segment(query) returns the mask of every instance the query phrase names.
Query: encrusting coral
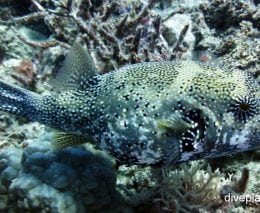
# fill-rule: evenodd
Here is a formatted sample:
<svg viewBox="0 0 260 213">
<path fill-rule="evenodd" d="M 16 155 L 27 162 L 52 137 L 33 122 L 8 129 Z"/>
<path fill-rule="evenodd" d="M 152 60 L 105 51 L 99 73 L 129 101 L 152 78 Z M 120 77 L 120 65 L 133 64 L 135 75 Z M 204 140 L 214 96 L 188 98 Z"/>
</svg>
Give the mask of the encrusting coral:
<svg viewBox="0 0 260 213">
<path fill-rule="evenodd" d="M 126 208 L 124 204 L 124 199 L 116 189 L 116 175 L 113 163 L 107 155 L 100 151 L 95 151 L 90 146 L 86 149 L 82 147 L 73 148 L 69 148 L 59 151 L 51 151 L 51 145 L 48 141 L 49 135 L 45 135 L 37 142 L 30 143 L 25 149 L 9 147 L 0 151 L 0 196 L 7 201 L 0 206 L 0 209 L 4 211 L 11 208 L 13 211 L 68 212 L 84 212 L 88 211 L 95 212 L 102 212 L 105 208 L 107 212 L 113 212 L 118 211 L 122 208 Z"/>
</svg>

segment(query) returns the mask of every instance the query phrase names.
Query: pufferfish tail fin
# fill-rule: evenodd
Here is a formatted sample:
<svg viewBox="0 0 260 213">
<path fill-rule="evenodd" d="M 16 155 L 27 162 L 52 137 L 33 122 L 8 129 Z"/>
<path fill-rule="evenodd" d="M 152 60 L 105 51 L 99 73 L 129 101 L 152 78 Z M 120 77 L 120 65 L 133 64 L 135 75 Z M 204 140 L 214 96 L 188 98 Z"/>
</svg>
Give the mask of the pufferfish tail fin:
<svg viewBox="0 0 260 213">
<path fill-rule="evenodd" d="M 56 74 L 54 78 L 50 79 L 49 84 L 54 87 L 55 90 L 60 91 L 69 90 L 73 90 L 77 89 L 86 90 L 90 81 L 98 74 L 93 61 L 91 57 L 85 49 L 78 43 L 74 43 L 69 53 L 68 53 L 62 66 Z"/>
<path fill-rule="evenodd" d="M 31 91 L 11 85 L 8 84 L 4 82 L 0 81 L 0 110 L 18 115 L 34 121 L 34 115 L 36 114 L 36 110 L 34 106 L 33 108 L 33 103 L 35 103 L 40 99 L 39 95 Z"/>
<path fill-rule="evenodd" d="M 54 149 L 59 150 L 68 147 L 72 146 L 79 145 L 89 142 L 89 139 L 86 137 L 80 135 L 72 134 L 67 133 L 58 131 L 54 131 L 53 133 L 53 137 L 52 138 L 51 143 Z"/>
</svg>

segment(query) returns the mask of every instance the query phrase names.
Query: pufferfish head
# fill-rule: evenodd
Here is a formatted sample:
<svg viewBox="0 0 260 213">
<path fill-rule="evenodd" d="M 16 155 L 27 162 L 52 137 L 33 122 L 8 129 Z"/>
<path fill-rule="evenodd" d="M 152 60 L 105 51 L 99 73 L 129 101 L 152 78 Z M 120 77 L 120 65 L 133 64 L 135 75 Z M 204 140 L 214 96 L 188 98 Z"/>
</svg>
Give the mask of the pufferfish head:
<svg viewBox="0 0 260 213">
<path fill-rule="evenodd" d="M 260 148 L 260 116 L 259 85 L 255 79 L 247 73 L 240 71 L 236 70 L 231 72 L 231 85 L 233 85 L 232 90 L 229 90 L 228 98 L 227 103 L 225 106 L 225 110 L 223 114 L 221 127 L 219 131 L 220 144 L 231 149 L 237 149 L 242 151 L 256 149 Z"/>
</svg>

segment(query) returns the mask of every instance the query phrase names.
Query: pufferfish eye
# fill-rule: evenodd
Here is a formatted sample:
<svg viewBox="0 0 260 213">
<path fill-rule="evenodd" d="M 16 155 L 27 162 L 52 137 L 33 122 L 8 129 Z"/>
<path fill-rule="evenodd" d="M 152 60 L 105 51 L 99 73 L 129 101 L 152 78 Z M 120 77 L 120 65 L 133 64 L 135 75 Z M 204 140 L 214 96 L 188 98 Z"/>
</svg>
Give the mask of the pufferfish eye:
<svg viewBox="0 0 260 213">
<path fill-rule="evenodd" d="M 232 104 L 230 105 L 230 109 L 229 111 L 233 112 L 237 120 L 238 119 L 240 121 L 245 122 L 251 117 L 257 114 L 258 113 L 257 108 L 257 99 L 249 96 L 245 96 L 243 97 L 239 97 L 238 99 L 234 100 Z"/>
</svg>

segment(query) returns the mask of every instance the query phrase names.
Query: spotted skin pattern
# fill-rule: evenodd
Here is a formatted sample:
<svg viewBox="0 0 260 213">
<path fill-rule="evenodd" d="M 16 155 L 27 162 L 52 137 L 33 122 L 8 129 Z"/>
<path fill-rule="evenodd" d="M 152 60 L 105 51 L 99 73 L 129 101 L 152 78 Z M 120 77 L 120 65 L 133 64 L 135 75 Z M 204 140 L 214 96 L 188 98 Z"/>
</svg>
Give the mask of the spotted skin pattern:
<svg viewBox="0 0 260 213">
<path fill-rule="evenodd" d="M 0 84 L 0 109 L 27 117 L 32 121 L 37 121 L 62 131 L 76 135 L 83 135 L 124 163 L 149 165 L 156 164 L 173 164 L 193 159 L 217 157 L 243 151 L 259 149 L 260 145 L 259 116 L 259 84 L 245 72 L 237 70 L 228 70 L 190 61 L 179 61 L 177 62 L 153 62 L 126 66 L 118 70 L 101 75 L 95 74 L 88 79 L 82 76 L 76 87 L 65 88 L 61 91 L 48 96 L 43 96 L 18 88 L 10 86 L 2 82 Z M 20 102 L 19 108 L 14 106 Z"/>
</svg>

